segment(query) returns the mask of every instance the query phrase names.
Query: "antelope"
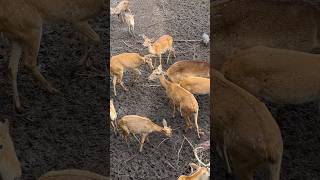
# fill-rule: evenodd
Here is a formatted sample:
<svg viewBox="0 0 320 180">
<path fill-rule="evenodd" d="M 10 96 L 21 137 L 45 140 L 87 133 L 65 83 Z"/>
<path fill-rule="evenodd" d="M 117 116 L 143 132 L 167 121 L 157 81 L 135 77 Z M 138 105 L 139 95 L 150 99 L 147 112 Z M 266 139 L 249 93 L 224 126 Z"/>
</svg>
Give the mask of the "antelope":
<svg viewBox="0 0 320 180">
<path fill-rule="evenodd" d="M 9 123 L 8 119 L 7 119 L 0 117 L 0 179 L 7 180 L 13 180 L 18 179 L 20 178 L 22 173 L 21 170 L 21 166 L 16 154 L 13 142 L 10 136 L 9 131 Z"/>
<path fill-rule="evenodd" d="M 269 170 L 269 180 L 279 180 L 283 150 L 283 143 L 280 130 L 275 120 L 272 116 L 267 107 L 260 101 L 248 92 L 228 80 L 219 72 L 215 70 L 212 70 L 213 80 L 213 91 L 212 105 L 213 115 L 211 120 L 213 129 L 212 129 L 214 140 L 217 145 L 217 151 L 227 165 L 228 173 L 233 173 L 241 180 L 252 180 L 255 172 L 260 165 L 266 165 Z"/>
<path fill-rule="evenodd" d="M 110 11 L 111 15 L 117 15 L 119 19 L 120 17 L 121 15 L 121 21 L 124 22 L 124 17 L 123 13 L 128 12 L 132 13 L 131 12 L 131 10 L 129 8 L 129 1 L 127 0 L 124 0 L 120 1 L 116 7 L 112 8 L 110 8 Z"/>
<path fill-rule="evenodd" d="M 146 55 L 142 57 L 140 54 L 136 53 L 121 53 L 123 54 L 116 55 L 112 57 L 111 56 L 110 65 L 110 70 L 111 74 L 113 77 L 112 81 L 113 85 L 114 94 L 116 97 L 116 83 L 118 82 L 125 91 L 129 91 L 128 90 L 125 86 L 122 80 L 124 71 L 128 69 L 133 70 L 133 71 L 136 75 L 136 81 L 141 74 L 140 70 L 138 69 L 142 64 L 146 64 L 147 63 L 149 65 L 150 69 L 153 69 L 152 61 L 151 57 L 153 56 L 151 55 Z"/>
<path fill-rule="evenodd" d="M 199 166 L 198 165 L 194 163 L 190 163 L 189 165 L 191 168 L 191 175 L 187 176 L 186 175 L 182 175 L 177 179 L 180 180 L 209 180 L 210 178 L 210 173 L 208 168 Z M 195 172 L 193 172 L 193 169 L 195 169 Z"/>
<path fill-rule="evenodd" d="M 150 81 L 154 81 L 159 78 L 159 76 L 163 74 L 167 76 L 168 76 L 169 80 L 176 83 L 180 83 L 180 81 L 188 77 L 197 77 L 210 78 L 210 64 L 204 61 L 194 60 L 184 60 L 176 62 L 169 67 L 165 73 L 162 69 L 162 65 L 160 65 L 149 75 L 148 80 Z"/>
<path fill-rule="evenodd" d="M 188 91 L 193 94 L 201 94 L 199 95 L 209 94 L 210 92 L 210 80 L 209 78 L 197 77 L 188 77 L 184 79 L 178 84 L 182 87 Z"/>
<path fill-rule="evenodd" d="M 95 173 L 83 170 L 73 169 L 65 169 L 67 170 L 52 171 L 48 172 L 37 179 L 40 180 L 108 180 L 110 179 L 106 177 Z"/>
<path fill-rule="evenodd" d="M 114 106 L 113 99 L 110 99 L 110 113 L 111 125 L 113 126 L 114 132 L 116 132 L 116 128 L 115 124 L 116 126 L 116 121 L 117 115 L 116 110 Z"/>
<path fill-rule="evenodd" d="M 165 79 L 164 75 L 161 75 L 159 79 L 160 79 L 161 86 L 165 88 L 168 98 L 169 98 L 173 108 L 173 117 L 175 117 L 176 107 L 178 105 L 181 116 L 185 119 L 186 127 L 185 131 L 192 128 L 190 118 L 193 117 L 198 137 L 200 140 L 200 134 L 204 134 L 204 132 L 199 132 L 201 131 L 198 125 L 198 114 L 199 108 L 198 103 L 194 96 L 188 91 L 183 88 L 179 85 L 175 83 L 173 83 Z"/>
<path fill-rule="evenodd" d="M 130 13 L 125 13 L 125 21 L 128 27 L 128 29 L 129 33 L 133 36 L 135 36 L 134 31 L 134 26 L 135 22 L 134 19 L 134 15 Z"/>
<path fill-rule="evenodd" d="M 100 43 L 100 36 L 92 29 L 88 23 L 88 19 L 98 16 L 103 10 L 104 0 L 71 0 L 67 1 L 57 0 L 27 0 L 23 1 L 17 0 L 9 0 L 11 1 L 0 0 L 0 32 L 4 32 L 7 37 L 11 42 L 11 49 L 9 63 L 9 67 L 12 85 L 14 103 L 17 111 L 22 113 L 23 109 L 21 104 L 17 87 L 17 75 L 20 58 L 23 51 L 23 61 L 25 66 L 33 76 L 35 80 L 39 81 L 41 86 L 50 93 L 56 93 L 58 92 L 42 75 L 37 64 L 37 58 L 41 39 L 43 23 L 46 22 L 52 22 L 59 23 L 68 22 L 77 30 L 87 37 L 92 45 L 80 61 L 80 65 L 86 63 L 89 52 Z"/>
<path fill-rule="evenodd" d="M 148 136 L 149 134 L 153 132 L 157 132 L 162 133 L 169 137 L 173 136 L 172 135 L 172 131 L 171 127 L 168 127 L 165 119 L 163 119 L 163 128 L 158 125 L 154 123 L 148 118 L 135 115 L 128 115 L 121 118 L 118 125 L 122 131 L 124 137 L 127 144 L 128 144 L 127 137 L 130 133 L 137 134 L 141 134 L 141 139 L 139 152 L 142 152 L 142 150 L 145 140 Z"/>
<path fill-rule="evenodd" d="M 175 58 L 176 58 L 175 51 L 173 45 L 173 37 L 169 35 L 164 35 L 159 38 L 154 42 L 154 40 L 149 38 L 143 34 L 142 37 L 144 40 L 143 46 L 148 48 L 149 53 L 150 53 L 159 57 L 160 65 L 161 65 L 162 54 L 166 53 L 168 50 L 167 65 L 168 63 L 170 58 L 170 54 L 172 53 L 174 57 Z"/>
<path fill-rule="evenodd" d="M 320 73 L 320 55 L 290 50 L 273 48 L 262 46 L 257 46 L 244 50 L 240 51 L 233 55 L 222 67 L 222 72 L 226 78 L 243 88 L 261 100 L 265 100 L 270 102 L 282 104 L 299 104 L 314 101 L 320 101 Z"/>
</svg>

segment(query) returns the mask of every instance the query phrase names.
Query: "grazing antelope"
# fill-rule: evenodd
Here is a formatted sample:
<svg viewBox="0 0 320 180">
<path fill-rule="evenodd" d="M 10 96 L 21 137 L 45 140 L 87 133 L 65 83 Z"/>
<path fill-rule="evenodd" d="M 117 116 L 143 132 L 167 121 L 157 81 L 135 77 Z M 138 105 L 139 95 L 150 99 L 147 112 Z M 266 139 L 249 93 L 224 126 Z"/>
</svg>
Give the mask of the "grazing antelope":
<svg viewBox="0 0 320 180">
<path fill-rule="evenodd" d="M 129 8 L 129 1 L 127 0 L 123 0 L 119 2 L 116 7 L 112 8 L 110 8 L 110 11 L 111 15 L 117 15 L 119 19 L 120 17 L 121 15 L 121 21 L 124 22 L 124 13 L 126 12 L 130 12 L 131 14 L 131 10 Z"/>
<path fill-rule="evenodd" d="M 193 94 L 197 94 L 202 95 L 211 93 L 210 92 L 210 80 L 209 78 L 197 77 L 188 77 L 180 81 L 179 85 Z"/>
<path fill-rule="evenodd" d="M 314 101 L 320 101 L 320 55 L 301 52 L 297 51 L 282 49 L 271 48 L 263 46 L 257 46 L 245 50 L 239 51 L 228 60 L 222 67 L 222 72 L 226 78 L 243 88 L 258 98 L 272 102 L 282 104 L 299 104 Z"/>
<path fill-rule="evenodd" d="M 125 21 L 128 27 L 128 29 L 129 33 L 133 36 L 135 36 L 134 31 L 134 26 L 135 22 L 134 19 L 134 15 L 130 13 L 125 13 Z"/>
<path fill-rule="evenodd" d="M 173 117 L 175 117 L 176 107 L 178 105 L 181 116 L 185 119 L 186 127 L 185 131 L 192 128 L 191 120 L 189 119 L 193 118 L 195 124 L 198 137 L 199 138 L 200 138 L 200 134 L 204 134 L 205 133 L 201 131 L 198 125 L 198 116 L 199 108 L 198 103 L 194 96 L 188 91 L 183 88 L 177 84 L 169 81 L 165 79 L 164 75 L 161 75 L 159 79 L 161 84 L 165 89 L 168 97 L 173 107 Z"/>
<path fill-rule="evenodd" d="M 116 131 L 116 123 L 117 125 L 116 121 L 117 115 L 116 110 L 114 106 L 113 99 L 110 99 L 110 114 L 111 124 L 113 127 L 115 133 Z"/>
<path fill-rule="evenodd" d="M 1 117 L 0 118 L 0 179 L 7 180 L 15 180 L 20 178 L 21 176 L 21 166 L 16 154 L 13 142 L 10 136 L 9 131 L 9 124 L 8 120 Z"/>
<path fill-rule="evenodd" d="M 210 64 L 204 61 L 192 60 L 184 60 L 176 62 L 169 67 L 165 73 L 162 69 L 162 65 L 160 65 L 149 75 L 148 80 L 153 81 L 159 78 L 159 76 L 163 74 L 167 76 L 168 76 L 169 80 L 176 83 L 180 83 L 180 81 L 188 77 L 197 77 L 210 78 Z"/>
<path fill-rule="evenodd" d="M 43 23 L 46 22 L 53 22 L 57 23 L 68 22 L 77 30 L 88 38 L 90 43 L 95 46 L 100 43 L 100 36 L 92 29 L 88 23 L 88 19 L 98 16 L 103 10 L 104 0 L 70 0 L 66 1 L 60 0 L 26 0 L 28 1 L 12 0 L 8 1 L 2 0 L 0 2 L 0 32 L 4 32 L 7 37 L 11 42 L 11 49 L 9 63 L 10 74 L 12 83 L 14 103 L 17 111 L 20 112 L 24 110 L 21 104 L 17 87 L 17 76 L 20 57 L 23 51 L 23 61 L 25 66 L 37 81 L 50 93 L 56 93 L 57 91 L 42 75 L 37 64 L 37 58 L 41 39 Z M 81 59 L 80 64 L 87 62 L 88 53 L 92 50 L 92 46 L 85 54 L 85 56 Z"/>
<path fill-rule="evenodd" d="M 148 118 L 135 115 L 128 115 L 121 118 L 118 125 L 122 131 L 126 142 L 128 145 L 127 137 L 130 133 L 137 134 L 141 134 L 141 138 L 140 147 L 139 151 L 142 152 L 142 150 L 145 140 L 151 132 L 159 132 L 164 134 L 169 137 L 173 136 L 172 135 L 172 130 L 171 128 L 167 126 L 167 123 L 165 119 L 163 119 L 163 128 L 158 125 L 154 123 Z"/>
<path fill-rule="evenodd" d="M 228 168 L 228 173 L 233 173 L 241 180 L 252 180 L 256 169 L 262 165 L 267 165 L 269 172 L 269 180 L 280 180 L 280 173 L 283 149 L 283 143 L 280 130 L 275 120 L 272 116 L 267 107 L 260 101 L 248 92 L 226 79 L 222 74 L 217 71 L 213 70 L 212 74 L 213 78 L 212 109 L 213 115 L 211 120 L 213 127 L 212 131 L 214 139 L 217 145 L 217 150 L 222 158 L 225 162 Z"/>
<path fill-rule="evenodd" d="M 182 175 L 177 179 L 180 180 L 209 180 L 210 178 L 210 173 L 208 168 L 199 166 L 198 165 L 194 163 L 190 163 L 189 166 L 190 166 L 192 170 L 191 175 L 185 176 L 187 175 Z M 193 169 L 195 169 L 195 172 L 193 172 Z"/>
<path fill-rule="evenodd" d="M 161 65 L 162 54 L 166 53 L 168 50 L 167 64 L 168 64 L 170 57 L 171 52 L 175 58 L 176 57 L 175 52 L 173 45 L 173 37 L 169 35 L 164 35 L 159 38 L 154 43 L 154 40 L 148 38 L 147 36 L 143 35 L 142 36 L 142 37 L 144 40 L 143 46 L 148 47 L 148 50 L 150 54 L 156 55 L 159 57 L 160 65 Z"/>
<path fill-rule="evenodd" d="M 48 172 L 37 179 L 40 180 L 108 180 L 110 179 L 106 177 L 95 173 L 83 170 L 71 169 L 66 169 L 68 170 L 52 171 Z"/>
<path fill-rule="evenodd" d="M 125 86 L 122 80 L 123 78 L 123 73 L 128 69 L 133 70 L 133 71 L 136 75 L 136 81 L 141 74 L 141 73 L 138 68 L 143 64 L 148 64 L 151 70 L 153 68 L 151 56 L 152 58 L 152 55 L 146 55 L 142 57 L 140 54 L 136 53 L 121 53 L 123 54 L 116 55 L 111 57 L 110 64 L 110 71 L 113 78 L 112 82 L 113 84 L 114 95 L 116 96 L 116 83 L 118 82 L 125 91 L 129 91 L 128 90 Z"/>
</svg>

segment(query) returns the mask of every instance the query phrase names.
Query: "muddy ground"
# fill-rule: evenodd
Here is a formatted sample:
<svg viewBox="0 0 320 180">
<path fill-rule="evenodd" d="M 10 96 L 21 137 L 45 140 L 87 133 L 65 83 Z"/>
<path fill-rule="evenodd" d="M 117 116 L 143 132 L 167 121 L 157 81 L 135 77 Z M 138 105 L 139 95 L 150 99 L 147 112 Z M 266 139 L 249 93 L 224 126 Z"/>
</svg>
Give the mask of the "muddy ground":
<svg viewBox="0 0 320 180">
<path fill-rule="evenodd" d="M 21 162 L 23 174 L 22 180 L 33 180 L 48 171 L 72 168 L 83 169 L 98 173 L 103 175 L 107 175 L 108 165 L 107 151 L 108 147 L 106 123 L 105 118 L 108 94 L 108 82 L 106 78 L 97 74 L 105 74 L 107 43 L 108 24 L 107 17 L 108 13 L 104 12 L 100 17 L 95 19 L 91 23 L 100 36 L 102 40 L 100 47 L 95 49 L 90 58 L 93 62 L 93 67 L 98 69 L 99 73 L 95 69 L 76 66 L 79 60 L 83 54 L 82 50 L 87 47 L 82 37 L 77 33 L 68 25 L 45 25 L 42 38 L 38 60 L 41 71 L 44 75 L 62 94 L 51 95 L 44 91 L 22 67 L 18 75 L 18 86 L 23 104 L 27 106 L 25 114 L 17 114 L 14 110 L 13 105 L 11 85 L 8 81 L 8 61 L 9 45 L 1 40 L 0 45 L 0 114 L 9 116 L 10 120 L 10 130 L 15 146 L 18 157 Z"/>
<path fill-rule="evenodd" d="M 319 105 L 316 103 L 310 103 L 298 105 L 288 105 L 284 106 L 268 103 L 266 102 L 274 117 L 278 123 L 281 131 L 284 143 L 284 149 L 281 173 L 281 179 L 285 180 L 298 179 L 315 180 L 320 178 L 320 173 L 319 169 L 320 165 L 320 156 L 318 155 L 320 147 L 320 134 L 319 130 L 320 126 L 320 116 Z M 222 162 L 217 153 L 214 153 L 213 160 L 212 175 L 215 180 L 223 180 L 227 179 L 225 166 Z M 284 44 L 279 43 L 276 47 L 283 46 L 279 48 L 301 49 L 304 44 L 302 43 L 310 43 L 310 40 L 297 35 L 292 39 L 288 38 Z M 240 41 L 228 41 L 233 38 L 230 38 L 223 43 L 237 44 Z M 258 180 L 265 179 L 260 171 L 256 178 Z M 289 29 L 288 32 L 283 34 L 284 35 L 292 33 L 295 34 L 295 29 Z M 308 1 L 314 3 L 314 5 L 319 7 L 320 3 L 316 1 Z M 234 32 L 230 37 L 236 37 L 237 29 L 234 29 Z M 265 21 L 270 16 L 265 16 L 262 20 L 261 18 L 260 23 Z M 251 28 L 247 26 L 248 31 L 253 30 L 254 33 L 255 28 Z M 301 43 L 295 43 L 298 39 Z M 304 49 L 310 49 L 307 45 Z M 219 47 L 219 49 L 223 49 L 225 47 Z M 279 35 L 284 32 L 278 32 Z M 264 29 L 263 25 L 260 29 Z M 308 30 L 306 26 L 305 30 Z M 265 32 L 259 32 L 263 34 Z M 275 41 L 278 38 L 274 38 Z M 254 40 L 253 38 L 248 40 Z"/>
<path fill-rule="evenodd" d="M 190 170 L 187 164 L 193 161 L 192 149 L 188 143 L 184 142 L 178 159 L 178 152 L 181 146 L 184 134 L 190 140 L 193 146 L 209 139 L 209 96 L 196 97 L 199 103 L 200 109 L 199 113 L 200 127 L 204 129 L 206 133 L 200 140 L 197 139 L 195 129 L 190 131 L 185 134 L 181 131 L 184 127 L 184 120 L 177 114 L 176 118 L 172 118 L 172 112 L 163 87 L 148 87 L 148 85 L 157 84 L 159 82 L 148 82 L 146 78 L 151 72 L 148 67 L 142 65 L 141 69 L 142 75 L 136 84 L 132 82 L 132 72 L 126 72 L 124 76 L 124 83 L 129 88 L 129 92 L 123 91 L 121 87 L 117 85 L 117 98 L 113 94 L 112 87 L 110 87 L 111 98 L 114 98 L 114 103 L 118 113 L 118 117 L 131 114 L 135 114 L 148 117 L 161 126 L 162 119 L 166 119 L 168 123 L 174 130 L 172 138 L 165 141 L 158 147 L 159 143 L 167 137 L 161 134 L 151 134 L 149 138 L 150 142 L 145 143 L 142 154 L 138 152 L 139 145 L 137 141 L 132 137 L 129 143 L 129 149 L 121 137 L 111 132 L 110 143 L 111 179 L 175 179 L 182 174 L 188 174 Z M 173 36 L 177 57 L 174 61 L 181 60 L 192 60 L 195 48 L 195 59 L 197 59 L 209 61 L 209 47 L 197 42 L 185 42 L 180 40 L 201 40 L 201 36 L 204 32 L 209 34 L 209 0 L 201 0 L 197 1 L 189 0 L 182 1 L 156 0 L 131 0 L 131 9 L 135 16 L 135 28 L 136 38 L 131 37 L 125 25 L 120 23 L 117 17 L 111 17 L 111 54 L 115 55 L 126 52 L 138 52 L 144 55 L 148 53 L 146 48 L 142 47 L 142 38 L 137 35 L 143 33 L 151 37 L 157 38 L 165 34 L 169 34 Z M 110 1 L 113 6 L 117 1 Z M 170 67 L 165 64 L 164 69 Z"/>
</svg>

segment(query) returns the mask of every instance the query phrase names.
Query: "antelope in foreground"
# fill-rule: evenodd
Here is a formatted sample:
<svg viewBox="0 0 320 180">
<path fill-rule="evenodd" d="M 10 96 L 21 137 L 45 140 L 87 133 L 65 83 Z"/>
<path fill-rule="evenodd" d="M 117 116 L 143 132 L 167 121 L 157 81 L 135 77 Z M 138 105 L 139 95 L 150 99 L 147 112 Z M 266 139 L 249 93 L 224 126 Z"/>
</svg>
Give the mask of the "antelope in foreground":
<svg viewBox="0 0 320 180">
<path fill-rule="evenodd" d="M 184 79 L 178 84 L 182 87 L 190 92 L 190 93 L 195 94 L 203 95 L 211 93 L 210 92 L 210 80 L 209 78 L 197 77 L 188 77 Z"/>
<path fill-rule="evenodd" d="M 16 154 L 13 142 L 10 136 L 9 131 L 9 124 L 8 120 L 1 117 L 0 118 L 0 179 L 7 180 L 15 180 L 20 178 L 21 176 L 21 166 Z"/>
<path fill-rule="evenodd" d="M 231 57 L 222 67 L 222 72 L 226 78 L 235 83 L 257 97 L 274 103 L 287 104 L 299 104 L 314 101 L 320 101 L 320 55 L 301 52 L 297 51 L 281 49 L 271 48 L 263 46 L 257 46 L 255 47 L 240 51 Z"/>
<path fill-rule="evenodd" d="M 116 121 L 117 115 L 116 110 L 114 106 L 113 99 L 110 99 L 110 114 L 111 124 L 113 127 L 115 133 L 116 131 L 116 123 L 117 125 Z"/>
<path fill-rule="evenodd" d="M 212 130 L 214 139 L 217 145 L 217 150 L 227 166 L 228 173 L 233 173 L 241 180 L 253 180 L 254 173 L 260 165 L 265 165 L 268 167 L 270 180 L 280 180 L 280 173 L 283 149 L 283 143 L 280 130 L 275 120 L 265 105 L 248 92 L 224 78 L 222 74 L 214 70 L 212 73 L 213 79 L 213 92 L 212 105 L 213 115 L 211 121 L 214 125 Z"/>
<path fill-rule="evenodd" d="M 173 107 L 173 117 L 175 117 L 176 110 L 176 106 L 178 106 L 181 115 L 184 119 L 186 124 L 186 128 L 185 131 L 192 128 L 191 120 L 189 119 L 193 118 L 195 124 L 198 137 L 199 138 L 200 138 L 200 134 L 205 134 L 200 129 L 198 125 L 198 116 L 199 108 L 198 103 L 195 97 L 188 91 L 183 88 L 177 84 L 169 81 L 165 79 L 164 75 L 161 75 L 159 79 L 162 86 L 166 91 L 166 93 Z"/>
<path fill-rule="evenodd" d="M 66 169 L 68 170 L 52 171 L 48 172 L 37 179 L 40 180 L 108 180 L 110 179 L 106 177 L 95 173 L 83 170 L 71 169 Z"/>
<path fill-rule="evenodd" d="M 171 128 L 167 126 L 167 123 L 165 119 L 163 119 L 163 128 L 158 125 L 154 123 L 148 118 L 135 115 L 128 115 L 121 118 L 118 125 L 120 129 L 121 129 L 125 139 L 125 140 L 128 145 L 128 141 L 127 138 L 130 133 L 135 134 L 141 134 L 141 139 L 139 152 L 142 152 L 142 149 L 146 138 L 148 138 L 148 135 L 153 132 L 157 132 L 162 133 L 169 137 L 173 136 L 172 135 L 172 130 Z"/>
<path fill-rule="evenodd" d="M 50 93 L 56 93 L 57 91 L 42 75 L 37 64 L 37 59 L 42 33 L 42 27 L 44 22 L 50 22 L 61 23 L 65 22 L 69 23 L 77 30 L 87 37 L 92 45 L 95 46 L 100 43 L 100 36 L 92 29 L 88 23 L 88 19 L 98 16 L 102 12 L 103 8 L 104 0 L 71 0 L 67 1 L 57 0 L 27 0 L 23 1 L 17 0 L 0 0 L 0 32 L 4 32 L 7 37 L 11 42 L 11 49 L 9 63 L 10 74 L 12 83 L 14 103 L 17 111 L 22 113 L 23 109 L 21 104 L 17 87 L 17 76 L 20 57 L 23 51 L 23 61 L 25 66 L 33 76 L 40 84 L 45 89 Z M 85 52 L 85 56 L 81 59 L 80 64 L 87 62 L 87 57 L 93 46 Z"/>
<path fill-rule="evenodd" d="M 191 168 L 191 174 L 187 176 L 186 175 L 182 175 L 177 179 L 180 180 L 209 180 L 210 178 L 210 173 L 208 168 L 199 166 L 198 165 L 194 163 L 190 163 L 189 165 Z M 193 169 L 195 169 L 195 172 L 193 172 Z"/>
<path fill-rule="evenodd" d="M 134 37 L 135 36 L 134 31 L 134 26 L 135 22 L 134 19 L 134 15 L 130 13 L 125 13 L 125 21 L 128 27 L 128 30 L 130 34 Z"/>
<path fill-rule="evenodd" d="M 159 76 L 163 74 L 167 76 L 168 76 L 169 80 L 171 81 L 179 84 L 181 80 L 182 80 L 189 77 L 197 77 L 210 78 L 210 64 L 204 61 L 194 60 L 184 60 L 173 63 L 165 72 L 162 69 L 162 65 L 160 65 L 149 75 L 148 80 L 153 81 L 159 78 Z"/>
<path fill-rule="evenodd" d="M 129 91 L 128 90 L 125 86 L 122 80 L 123 78 L 123 74 L 127 69 L 133 70 L 133 71 L 136 75 L 135 82 L 141 74 L 140 70 L 138 69 L 142 64 L 146 64 L 147 63 L 149 65 L 150 69 L 153 69 L 152 61 L 151 57 L 153 56 L 151 55 L 140 56 L 140 54 L 136 53 L 121 53 L 123 54 L 116 55 L 111 57 L 110 64 L 110 72 L 113 77 L 112 81 L 114 93 L 115 97 L 116 95 L 116 83 L 118 82 L 125 91 Z"/>
<path fill-rule="evenodd" d="M 131 10 L 129 8 L 129 1 L 127 0 L 123 0 L 119 2 L 116 7 L 112 8 L 111 6 L 110 11 L 111 15 L 117 15 L 120 20 L 120 15 L 121 17 L 121 21 L 123 22 L 125 21 L 124 17 L 124 13 L 126 12 L 130 12 L 131 14 Z"/>
<path fill-rule="evenodd" d="M 148 49 L 149 53 L 155 55 L 159 57 L 160 65 L 162 65 L 161 58 L 162 60 L 162 54 L 168 52 L 167 63 L 168 64 L 170 58 L 170 54 L 172 53 L 174 57 L 175 58 L 176 58 L 175 51 L 173 45 L 173 37 L 169 35 L 164 35 L 159 38 L 154 42 L 154 40 L 149 38 L 143 34 L 142 37 L 144 40 L 143 46 L 148 47 Z"/>
</svg>

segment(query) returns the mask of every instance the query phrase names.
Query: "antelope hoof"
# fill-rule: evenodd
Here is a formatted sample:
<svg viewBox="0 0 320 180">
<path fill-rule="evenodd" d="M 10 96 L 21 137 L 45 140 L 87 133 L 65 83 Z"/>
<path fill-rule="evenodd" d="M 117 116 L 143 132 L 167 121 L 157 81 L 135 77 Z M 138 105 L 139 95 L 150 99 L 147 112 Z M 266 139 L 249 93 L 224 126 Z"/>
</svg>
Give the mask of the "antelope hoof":
<svg viewBox="0 0 320 180">
<path fill-rule="evenodd" d="M 50 87 L 47 87 L 47 91 L 51 94 L 56 94 L 61 92 L 55 88 L 52 87 L 52 86 L 48 86 Z"/>
</svg>

